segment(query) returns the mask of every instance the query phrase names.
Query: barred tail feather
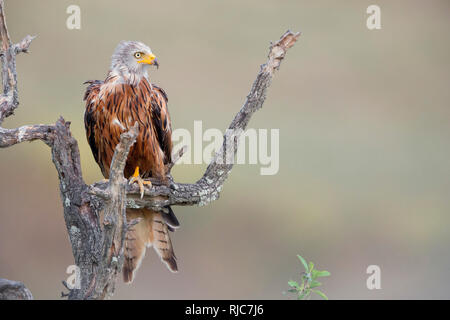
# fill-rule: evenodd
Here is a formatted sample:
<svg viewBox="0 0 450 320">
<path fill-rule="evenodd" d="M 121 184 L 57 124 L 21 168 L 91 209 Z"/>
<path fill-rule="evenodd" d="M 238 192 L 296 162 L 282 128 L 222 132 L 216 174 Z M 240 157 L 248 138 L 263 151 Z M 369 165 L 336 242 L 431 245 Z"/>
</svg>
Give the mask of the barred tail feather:
<svg viewBox="0 0 450 320">
<path fill-rule="evenodd" d="M 123 278 L 125 283 L 131 283 L 134 279 L 137 270 L 140 266 L 146 252 L 146 248 L 152 246 L 162 260 L 172 272 L 178 272 L 176 260 L 169 234 L 169 229 L 162 216 L 164 213 L 157 212 L 147 209 L 127 209 L 127 220 L 129 221 L 140 217 L 141 221 L 129 229 L 125 237 L 124 252 Z"/>
<path fill-rule="evenodd" d="M 163 216 L 165 213 L 158 212 L 154 212 L 151 227 L 152 230 L 151 235 L 151 243 L 155 251 L 157 252 L 161 259 L 172 272 L 177 272 L 178 270 L 176 259 L 170 237 L 169 232 L 168 226 L 164 220 Z"/>
<path fill-rule="evenodd" d="M 133 281 L 136 271 L 139 267 L 145 254 L 147 243 L 146 243 L 149 236 L 149 229 L 146 220 L 146 216 L 143 210 L 139 210 L 127 209 L 127 219 L 128 221 L 139 218 L 142 219 L 139 223 L 131 227 L 127 232 L 125 237 L 124 250 L 123 278 L 125 283 L 130 283 Z"/>
</svg>

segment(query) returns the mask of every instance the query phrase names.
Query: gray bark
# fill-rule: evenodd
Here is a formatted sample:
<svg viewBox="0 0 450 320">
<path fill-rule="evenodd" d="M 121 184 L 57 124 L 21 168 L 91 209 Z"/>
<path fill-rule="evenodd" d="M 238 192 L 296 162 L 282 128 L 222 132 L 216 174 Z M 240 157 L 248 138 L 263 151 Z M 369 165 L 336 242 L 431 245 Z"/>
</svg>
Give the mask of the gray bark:
<svg viewBox="0 0 450 320">
<path fill-rule="evenodd" d="M 32 300 L 33 298 L 31 293 L 25 286 L 22 282 L 15 281 L 4 279 L 0 279 L 0 300 Z"/>
</svg>

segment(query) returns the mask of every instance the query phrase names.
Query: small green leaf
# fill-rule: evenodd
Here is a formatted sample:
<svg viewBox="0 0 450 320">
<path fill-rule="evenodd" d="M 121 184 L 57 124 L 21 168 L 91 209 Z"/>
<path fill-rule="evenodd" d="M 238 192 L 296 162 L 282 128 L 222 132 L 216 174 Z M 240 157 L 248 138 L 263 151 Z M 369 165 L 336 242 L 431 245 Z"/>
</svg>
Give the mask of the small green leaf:
<svg viewBox="0 0 450 320">
<path fill-rule="evenodd" d="M 314 263 L 313 262 L 309 262 L 309 270 L 307 271 L 312 272 L 314 269 Z"/>
<path fill-rule="evenodd" d="M 323 284 L 317 281 L 313 280 L 310 285 L 310 288 L 313 288 L 318 287 L 322 285 Z"/>
<path fill-rule="evenodd" d="M 317 271 L 316 276 L 317 277 L 323 277 L 330 276 L 330 272 L 326 271 L 320 271 L 314 270 Z"/>
<path fill-rule="evenodd" d="M 306 271 L 308 271 L 308 266 L 306 261 L 302 256 L 298 255 L 297 256 L 303 265 Z"/>
<path fill-rule="evenodd" d="M 327 300 L 328 300 L 328 298 L 324 293 L 319 290 L 311 290 L 314 292 L 324 299 Z"/>
<path fill-rule="evenodd" d="M 299 284 L 295 281 L 290 280 L 289 282 L 288 280 L 288 285 L 292 287 L 299 288 Z"/>
</svg>

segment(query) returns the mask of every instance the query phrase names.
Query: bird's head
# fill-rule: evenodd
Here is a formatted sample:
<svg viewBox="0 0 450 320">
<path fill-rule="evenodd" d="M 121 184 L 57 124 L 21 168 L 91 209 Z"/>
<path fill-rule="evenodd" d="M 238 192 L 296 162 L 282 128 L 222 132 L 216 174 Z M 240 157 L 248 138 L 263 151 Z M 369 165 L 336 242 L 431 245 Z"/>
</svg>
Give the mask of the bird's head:
<svg viewBox="0 0 450 320">
<path fill-rule="evenodd" d="M 159 67 L 156 57 L 148 46 L 140 42 L 134 41 L 122 41 L 116 48 L 113 55 L 112 54 L 111 70 L 116 72 L 124 77 L 139 78 L 143 76 L 147 76 L 147 70 L 148 66 L 152 65 Z"/>
</svg>

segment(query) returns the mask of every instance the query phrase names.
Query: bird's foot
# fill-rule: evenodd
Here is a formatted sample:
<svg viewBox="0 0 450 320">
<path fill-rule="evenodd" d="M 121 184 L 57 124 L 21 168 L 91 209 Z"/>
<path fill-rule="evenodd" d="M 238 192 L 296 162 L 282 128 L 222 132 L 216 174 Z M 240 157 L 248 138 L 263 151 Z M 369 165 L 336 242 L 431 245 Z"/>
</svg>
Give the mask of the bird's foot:
<svg viewBox="0 0 450 320">
<path fill-rule="evenodd" d="M 143 198 L 144 192 L 144 185 L 149 185 L 151 188 L 152 184 L 151 181 L 147 180 L 145 180 L 141 177 L 140 176 L 139 171 L 139 167 L 136 167 L 135 171 L 132 177 L 130 177 L 129 182 L 130 185 L 136 182 L 139 186 L 141 199 Z"/>
</svg>

